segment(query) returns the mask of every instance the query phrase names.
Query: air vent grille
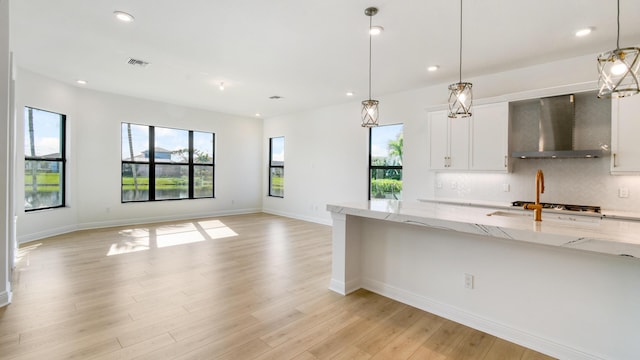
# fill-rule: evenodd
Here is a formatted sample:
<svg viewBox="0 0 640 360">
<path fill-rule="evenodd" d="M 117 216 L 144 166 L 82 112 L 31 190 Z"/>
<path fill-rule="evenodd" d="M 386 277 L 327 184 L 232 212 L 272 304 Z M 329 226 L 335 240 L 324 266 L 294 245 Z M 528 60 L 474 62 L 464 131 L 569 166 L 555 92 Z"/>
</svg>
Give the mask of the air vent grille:
<svg viewBox="0 0 640 360">
<path fill-rule="evenodd" d="M 146 67 L 150 63 L 142 60 L 131 58 L 128 59 L 128 64 L 132 65 L 133 66 Z"/>
</svg>

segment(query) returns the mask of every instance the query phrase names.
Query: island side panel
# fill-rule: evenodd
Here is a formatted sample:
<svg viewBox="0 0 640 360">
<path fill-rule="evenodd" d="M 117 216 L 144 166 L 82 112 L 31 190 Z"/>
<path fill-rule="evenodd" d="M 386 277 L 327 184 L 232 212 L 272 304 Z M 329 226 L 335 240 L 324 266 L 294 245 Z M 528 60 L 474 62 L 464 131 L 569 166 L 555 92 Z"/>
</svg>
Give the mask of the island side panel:
<svg viewBox="0 0 640 360">
<path fill-rule="evenodd" d="M 364 218 L 361 223 L 361 284 L 364 288 L 559 358 L 574 359 L 632 359 L 640 352 L 640 343 L 637 336 L 640 316 L 640 264 L 637 259 L 534 244 L 459 232 Z M 474 275 L 474 289 L 465 288 L 464 273 Z"/>
<path fill-rule="evenodd" d="M 332 232 L 332 274 L 329 289 L 343 295 L 345 295 L 357 290 L 361 287 L 360 283 L 361 275 L 360 255 L 361 251 L 361 228 L 362 218 L 346 215 L 342 213 L 332 212 L 333 227 Z"/>
</svg>

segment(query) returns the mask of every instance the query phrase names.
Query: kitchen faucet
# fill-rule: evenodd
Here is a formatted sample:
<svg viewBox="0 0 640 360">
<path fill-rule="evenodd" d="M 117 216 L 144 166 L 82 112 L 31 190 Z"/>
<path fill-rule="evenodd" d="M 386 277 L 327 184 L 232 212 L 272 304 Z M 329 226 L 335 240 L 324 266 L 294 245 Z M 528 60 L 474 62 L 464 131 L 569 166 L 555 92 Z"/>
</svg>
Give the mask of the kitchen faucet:
<svg viewBox="0 0 640 360">
<path fill-rule="evenodd" d="M 542 206 L 540 203 L 540 194 L 544 192 L 544 176 L 543 171 L 539 169 L 536 174 L 535 180 L 536 196 L 535 204 L 528 203 L 524 205 L 524 209 L 529 210 L 534 210 L 534 221 L 542 221 L 541 216 L 542 210 Z"/>
</svg>

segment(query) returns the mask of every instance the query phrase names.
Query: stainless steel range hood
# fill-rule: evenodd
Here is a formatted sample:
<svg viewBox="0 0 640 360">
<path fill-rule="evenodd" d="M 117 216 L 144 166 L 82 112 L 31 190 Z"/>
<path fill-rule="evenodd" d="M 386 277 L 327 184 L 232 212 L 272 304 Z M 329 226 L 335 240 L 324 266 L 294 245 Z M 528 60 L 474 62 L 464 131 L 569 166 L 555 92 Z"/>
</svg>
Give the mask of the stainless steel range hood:
<svg viewBox="0 0 640 360">
<path fill-rule="evenodd" d="M 602 156 L 604 150 L 600 149 L 580 150 L 575 149 L 575 138 L 574 133 L 576 125 L 575 116 L 575 94 L 566 95 L 542 98 L 539 101 L 539 113 L 537 149 L 532 149 L 528 151 L 516 151 L 512 153 L 512 157 L 523 158 L 594 158 Z"/>
</svg>

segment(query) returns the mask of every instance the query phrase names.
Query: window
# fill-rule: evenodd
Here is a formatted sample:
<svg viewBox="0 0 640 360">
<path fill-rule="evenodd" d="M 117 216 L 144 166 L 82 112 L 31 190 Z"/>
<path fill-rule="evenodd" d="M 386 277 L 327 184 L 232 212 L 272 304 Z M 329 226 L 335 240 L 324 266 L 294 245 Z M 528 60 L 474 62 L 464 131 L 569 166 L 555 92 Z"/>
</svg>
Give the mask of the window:
<svg viewBox="0 0 640 360">
<path fill-rule="evenodd" d="M 392 199 L 401 199 L 402 185 L 402 167 L 403 145 L 403 124 L 395 124 L 370 128 L 369 177 L 369 199 L 375 198 Z"/>
<path fill-rule="evenodd" d="M 274 137 L 270 138 L 269 163 L 269 196 L 278 197 L 284 197 L 284 137 Z"/>
<path fill-rule="evenodd" d="M 25 163 L 25 211 L 29 211 L 61 207 L 65 207 L 65 130 L 66 116 L 64 115 L 28 107 L 25 107 L 24 119 L 25 139 L 24 143 Z"/>
<path fill-rule="evenodd" d="M 126 123 L 122 123 L 121 133 L 122 141 L 122 185 L 122 202 L 204 198 L 214 198 L 214 154 L 215 134 L 211 133 Z"/>
</svg>

